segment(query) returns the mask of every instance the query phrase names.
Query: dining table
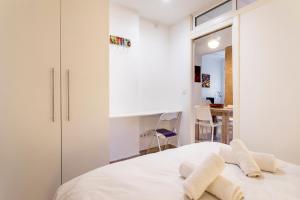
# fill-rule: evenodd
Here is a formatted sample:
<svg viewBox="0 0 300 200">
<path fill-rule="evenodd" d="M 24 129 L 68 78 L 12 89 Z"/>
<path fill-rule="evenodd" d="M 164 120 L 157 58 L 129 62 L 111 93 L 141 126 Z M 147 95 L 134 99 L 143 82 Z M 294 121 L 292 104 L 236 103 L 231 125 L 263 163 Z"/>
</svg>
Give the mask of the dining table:
<svg viewBox="0 0 300 200">
<path fill-rule="evenodd" d="M 234 117 L 233 116 L 233 108 L 231 107 L 212 107 L 210 108 L 213 118 L 215 118 L 219 116 L 222 117 L 222 127 L 221 142 L 225 144 L 227 144 L 230 142 L 228 141 L 229 135 L 229 128 L 230 118 Z"/>
</svg>

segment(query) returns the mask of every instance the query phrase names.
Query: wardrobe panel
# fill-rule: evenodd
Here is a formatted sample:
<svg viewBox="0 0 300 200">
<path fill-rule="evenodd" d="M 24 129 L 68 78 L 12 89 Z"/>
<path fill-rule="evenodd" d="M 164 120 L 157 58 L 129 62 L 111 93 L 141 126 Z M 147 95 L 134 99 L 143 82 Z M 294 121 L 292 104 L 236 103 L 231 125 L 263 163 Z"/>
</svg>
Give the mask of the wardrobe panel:
<svg viewBox="0 0 300 200">
<path fill-rule="evenodd" d="M 107 164 L 109 160 L 107 132 L 108 132 L 108 111 L 109 107 L 108 102 L 108 44 L 109 40 L 108 33 L 108 0 L 90 0 L 86 1 L 78 0 L 62 0 L 62 41 L 62 123 L 62 167 L 63 183 L 86 172 Z"/>
<path fill-rule="evenodd" d="M 7 200 L 52 200 L 55 190 L 61 183 L 61 168 L 60 91 L 60 0 L 0 0 L 0 65 L 1 69 L 0 78 L 0 192 L 0 199 Z"/>
</svg>

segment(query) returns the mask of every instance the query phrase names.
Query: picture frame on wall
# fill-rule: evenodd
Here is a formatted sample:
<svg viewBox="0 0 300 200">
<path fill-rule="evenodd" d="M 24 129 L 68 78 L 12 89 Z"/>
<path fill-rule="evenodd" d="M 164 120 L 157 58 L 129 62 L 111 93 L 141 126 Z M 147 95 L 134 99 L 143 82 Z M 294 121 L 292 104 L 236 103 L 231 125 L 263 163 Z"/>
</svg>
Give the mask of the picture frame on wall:
<svg viewBox="0 0 300 200">
<path fill-rule="evenodd" d="M 202 87 L 205 88 L 210 88 L 210 75 L 208 74 L 202 74 Z"/>
<path fill-rule="evenodd" d="M 194 82 L 199 83 L 201 82 L 201 66 L 195 66 L 194 69 Z"/>
</svg>

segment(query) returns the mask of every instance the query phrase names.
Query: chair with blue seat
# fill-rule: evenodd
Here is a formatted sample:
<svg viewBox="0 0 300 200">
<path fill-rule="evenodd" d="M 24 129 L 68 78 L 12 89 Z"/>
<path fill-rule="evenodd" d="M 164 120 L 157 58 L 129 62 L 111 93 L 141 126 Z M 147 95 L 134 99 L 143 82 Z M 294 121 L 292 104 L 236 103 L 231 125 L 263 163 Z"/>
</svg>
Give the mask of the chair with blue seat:
<svg viewBox="0 0 300 200">
<path fill-rule="evenodd" d="M 157 124 L 155 129 L 153 130 L 154 134 L 154 137 L 156 137 L 157 142 L 159 150 L 160 152 L 161 150 L 161 144 L 160 139 L 164 139 L 165 141 L 165 148 L 168 144 L 168 142 L 170 138 L 176 137 L 177 141 L 177 148 L 179 145 L 179 135 L 177 131 L 178 126 L 179 124 L 180 114 L 179 112 L 175 112 L 173 113 L 163 113 L 160 117 Z M 152 138 L 148 149 L 150 149 L 152 145 L 153 141 L 153 138 Z M 168 122 L 169 122 L 168 127 L 164 127 L 163 125 L 165 125 L 167 121 Z"/>
</svg>

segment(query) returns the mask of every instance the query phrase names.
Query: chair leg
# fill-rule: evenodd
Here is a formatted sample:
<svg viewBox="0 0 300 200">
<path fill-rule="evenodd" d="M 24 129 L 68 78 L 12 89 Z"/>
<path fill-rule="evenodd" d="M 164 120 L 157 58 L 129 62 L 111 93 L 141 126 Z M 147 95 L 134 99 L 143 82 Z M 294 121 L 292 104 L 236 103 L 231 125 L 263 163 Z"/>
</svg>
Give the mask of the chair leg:
<svg viewBox="0 0 300 200">
<path fill-rule="evenodd" d="M 153 140 L 155 136 L 153 135 L 151 135 L 151 139 L 148 145 L 148 148 L 146 154 L 148 154 L 150 149 L 151 149 L 153 142 Z"/>
<path fill-rule="evenodd" d="M 214 127 L 211 127 L 211 132 L 212 130 L 211 135 L 211 140 L 213 143 L 214 139 Z"/>
<path fill-rule="evenodd" d="M 157 141 L 159 149 L 159 151 L 161 151 L 161 147 L 158 135 L 156 134 Z"/>
<path fill-rule="evenodd" d="M 202 128 L 199 124 L 199 126 L 198 129 L 199 127 L 198 134 L 199 141 L 201 141 L 201 138 Z"/>
<path fill-rule="evenodd" d="M 165 141 L 164 150 L 168 149 L 167 148 L 168 142 L 168 138 L 165 138 Z"/>
<path fill-rule="evenodd" d="M 206 127 L 206 139 L 209 139 L 209 133 L 211 129 L 208 127 Z"/>
<path fill-rule="evenodd" d="M 179 135 L 176 136 L 177 142 L 177 147 L 180 147 Z"/>
</svg>

